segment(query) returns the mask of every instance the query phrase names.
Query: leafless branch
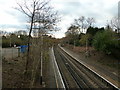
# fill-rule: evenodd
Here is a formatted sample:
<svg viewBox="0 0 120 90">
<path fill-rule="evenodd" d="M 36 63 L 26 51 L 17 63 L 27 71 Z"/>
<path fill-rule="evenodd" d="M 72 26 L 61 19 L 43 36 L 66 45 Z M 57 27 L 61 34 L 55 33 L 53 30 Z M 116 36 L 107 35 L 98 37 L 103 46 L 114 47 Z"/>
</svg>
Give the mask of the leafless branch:
<svg viewBox="0 0 120 90">
<path fill-rule="evenodd" d="M 30 18 L 32 17 L 23 9 L 22 5 L 21 5 L 18 3 L 17 3 L 20 8 L 15 8 L 26 15 Z"/>
</svg>

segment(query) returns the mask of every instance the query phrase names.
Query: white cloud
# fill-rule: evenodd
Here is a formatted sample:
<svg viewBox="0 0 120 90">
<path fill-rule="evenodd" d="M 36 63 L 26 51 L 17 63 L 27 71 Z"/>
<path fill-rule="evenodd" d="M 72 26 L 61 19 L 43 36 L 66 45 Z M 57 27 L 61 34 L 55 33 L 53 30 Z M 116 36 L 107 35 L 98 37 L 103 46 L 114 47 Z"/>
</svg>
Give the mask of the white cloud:
<svg viewBox="0 0 120 90">
<path fill-rule="evenodd" d="M 1 0 L 0 3 L 1 12 L 0 13 L 1 13 L 0 16 L 0 29 L 7 31 L 12 31 L 19 30 L 25 28 L 24 24 L 25 26 L 26 24 L 26 20 L 24 15 L 20 12 L 16 10 L 15 11 L 15 7 L 17 7 L 16 0 L 10 0 L 12 1 L 8 0 Z"/>
<path fill-rule="evenodd" d="M 107 21 L 107 20 L 111 20 L 112 18 L 112 17 L 116 16 L 118 11 L 117 9 L 118 1 L 120 0 L 58 0 L 60 1 L 56 0 L 52 0 L 53 3 L 55 3 L 55 9 L 61 12 L 63 16 L 64 17 L 65 17 L 61 23 L 62 28 L 63 26 L 62 32 L 64 32 L 68 29 L 67 28 L 70 24 L 71 23 L 72 23 L 74 19 L 80 17 L 78 16 L 93 17 L 96 19 L 96 23 L 95 27 L 96 26 L 102 27 L 106 25 Z"/>
<path fill-rule="evenodd" d="M 78 16 L 93 17 L 96 19 L 96 26 L 105 26 L 107 20 L 111 20 L 115 15 L 117 15 L 118 10 L 117 9 L 117 5 L 119 0 L 51 0 L 51 4 L 55 9 L 56 11 L 57 9 L 62 16 L 62 21 L 59 23 L 59 27 L 61 27 L 61 31 L 54 33 L 56 37 L 60 37 L 64 36 L 64 32 L 66 32 L 66 31 L 69 26 L 73 21 L 74 19 L 80 17 Z M 25 16 L 18 11 L 12 8 L 17 6 L 16 4 L 16 0 L 0 0 L 0 9 L 1 7 L 0 16 L 0 26 L 6 26 L 6 30 L 7 28 L 7 27 L 12 29 L 7 29 L 9 30 L 13 29 L 15 30 L 19 28 L 25 28 L 26 24 L 26 20 Z"/>
</svg>

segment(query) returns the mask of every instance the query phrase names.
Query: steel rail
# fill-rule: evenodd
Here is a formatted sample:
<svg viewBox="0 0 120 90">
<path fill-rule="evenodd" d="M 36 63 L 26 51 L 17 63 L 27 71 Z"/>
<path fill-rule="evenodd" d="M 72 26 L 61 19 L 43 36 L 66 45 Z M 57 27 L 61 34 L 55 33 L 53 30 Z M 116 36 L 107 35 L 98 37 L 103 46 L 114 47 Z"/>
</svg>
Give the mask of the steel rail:
<svg viewBox="0 0 120 90">
<path fill-rule="evenodd" d="M 119 88 L 111 82 L 107 80 L 107 79 L 100 75 L 96 72 L 87 66 L 83 63 L 78 60 L 73 56 L 71 55 L 66 51 L 59 45 L 58 45 L 60 49 L 66 53 L 68 55 L 79 63 L 84 67 L 94 74 L 95 76 L 96 74 L 96 78 L 97 76 L 100 80 L 101 78 L 101 81 L 105 83 L 109 86 L 115 90 L 120 90 L 120 88 Z"/>
</svg>

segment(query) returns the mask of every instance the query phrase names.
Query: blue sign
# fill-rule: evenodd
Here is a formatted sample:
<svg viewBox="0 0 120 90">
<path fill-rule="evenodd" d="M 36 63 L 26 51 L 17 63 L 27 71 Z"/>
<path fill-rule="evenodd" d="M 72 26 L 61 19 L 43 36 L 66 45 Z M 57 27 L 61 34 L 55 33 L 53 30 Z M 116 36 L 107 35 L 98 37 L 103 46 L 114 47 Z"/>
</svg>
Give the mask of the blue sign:
<svg viewBox="0 0 120 90">
<path fill-rule="evenodd" d="M 28 45 L 21 45 L 20 47 L 20 51 L 21 53 L 25 53 L 27 50 Z"/>
</svg>

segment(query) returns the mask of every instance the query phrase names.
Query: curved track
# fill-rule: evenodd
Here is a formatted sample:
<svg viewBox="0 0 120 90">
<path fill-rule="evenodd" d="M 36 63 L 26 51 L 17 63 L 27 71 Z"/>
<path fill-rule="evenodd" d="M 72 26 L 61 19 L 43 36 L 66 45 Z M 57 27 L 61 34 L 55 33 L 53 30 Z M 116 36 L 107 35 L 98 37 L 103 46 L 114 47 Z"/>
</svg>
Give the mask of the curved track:
<svg viewBox="0 0 120 90">
<path fill-rule="evenodd" d="M 104 80 L 103 80 L 95 74 L 81 64 L 73 58 L 66 53 L 61 49 L 59 47 L 55 47 L 54 49 L 56 60 L 58 64 L 60 71 L 62 75 L 63 80 L 65 84 L 65 87 L 68 88 L 82 88 L 80 89 L 89 88 L 93 88 L 91 89 L 95 88 L 106 89 L 106 88 L 111 89 L 115 89 L 115 88 L 107 83 L 106 84 Z"/>
</svg>

